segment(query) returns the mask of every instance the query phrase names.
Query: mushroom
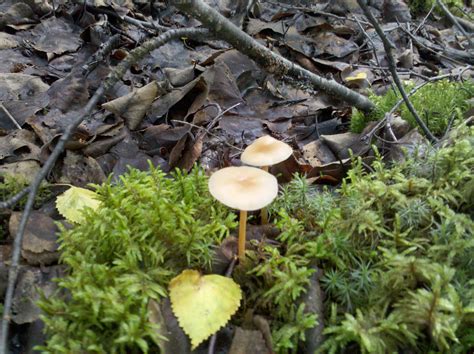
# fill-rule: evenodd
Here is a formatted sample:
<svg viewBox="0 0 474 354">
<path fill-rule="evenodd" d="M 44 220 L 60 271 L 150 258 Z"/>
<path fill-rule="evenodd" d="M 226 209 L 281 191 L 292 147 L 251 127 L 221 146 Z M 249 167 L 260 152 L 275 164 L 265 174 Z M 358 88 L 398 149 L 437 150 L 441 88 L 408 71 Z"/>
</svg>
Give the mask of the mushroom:
<svg viewBox="0 0 474 354">
<path fill-rule="evenodd" d="M 278 186 L 277 179 L 272 175 L 258 168 L 243 166 L 241 167 L 230 167 L 224 168 L 214 173 L 209 180 L 209 191 L 218 201 L 225 205 L 240 211 L 239 239 L 238 244 L 238 255 L 241 262 L 244 258 L 245 254 L 247 212 L 261 209 L 271 203 L 277 195 L 278 191 Z"/>
<path fill-rule="evenodd" d="M 268 173 L 269 167 L 285 160 L 291 156 L 293 149 L 287 144 L 268 135 L 266 135 L 257 139 L 245 149 L 241 156 L 241 161 L 248 165 L 260 167 Z M 262 224 L 268 224 L 268 214 L 266 208 L 262 208 L 261 215 Z"/>
</svg>

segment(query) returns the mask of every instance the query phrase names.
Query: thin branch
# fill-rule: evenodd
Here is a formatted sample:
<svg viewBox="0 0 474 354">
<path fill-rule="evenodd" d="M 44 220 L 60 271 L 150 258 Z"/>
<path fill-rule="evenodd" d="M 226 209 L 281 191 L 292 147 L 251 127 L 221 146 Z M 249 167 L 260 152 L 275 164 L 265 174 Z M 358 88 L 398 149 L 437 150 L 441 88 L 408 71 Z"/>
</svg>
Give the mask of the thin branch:
<svg viewBox="0 0 474 354">
<path fill-rule="evenodd" d="M 84 119 L 90 115 L 102 97 L 117 81 L 121 79 L 128 69 L 150 52 L 170 41 L 184 36 L 195 39 L 199 39 L 208 35 L 208 31 L 200 29 L 183 29 L 171 30 L 161 35 L 146 42 L 141 46 L 131 51 L 127 57 L 118 65 L 113 70 L 106 79 L 96 91 L 84 108 L 82 113 L 68 125 L 51 154 L 39 172 L 30 186 L 30 190 L 24 211 L 14 240 L 11 265 L 9 271 L 8 285 L 5 297 L 1 330 L 0 347 L 0 354 L 7 354 L 8 350 L 8 335 L 10 316 L 14 290 L 18 275 L 21 246 L 28 220 L 33 208 L 34 200 L 42 181 L 53 167 L 56 161 L 65 148 L 65 146 L 77 127 Z"/>
<path fill-rule="evenodd" d="M 87 63 L 83 65 L 82 70 L 82 76 L 86 76 L 96 68 L 100 62 L 104 61 L 106 57 L 110 54 L 112 50 L 118 47 L 120 40 L 120 35 L 118 34 L 113 35 L 108 41 L 102 44 L 97 52 L 89 59 Z"/>
<path fill-rule="evenodd" d="M 323 16 L 330 17 L 343 21 L 350 21 L 355 22 L 354 18 L 348 17 L 339 16 L 335 14 L 323 11 L 317 10 L 317 9 L 298 6 L 293 6 L 291 5 L 273 1 L 267 1 L 268 3 L 287 9 L 292 10 L 296 10 Z M 366 25 L 371 25 L 368 22 L 361 20 L 361 24 L 362 23 Z"/>
<path fill-rule="evenodd" d="M 358 21 L 356 21 L 359 28 L 364 35 L 370 43 L 372 52 L 378 67 L 382 67 L 378 57 L 376 48 L 375 44 L 372 39 L 369 35 L 365 30 L 360 21 L 354 15 L 354 18 Z M 385 70 L 381 70 L 383 75 L 383 80 L 387 79 L 387 74 Z M 390 79 L 389 81 L 388 79 L 393 90 L 394 89 L 393 84 Z"/>
<path fill-rule="evenodd" d="M 238 50 L 252 59 L 268 73 L 277 75 L 281 77 L 290 76 L 299 82 L 305 82 L 317 89 L 322 90 L 333 96 L 338 98 L 364 111 L 369 111 L 375 108 L 374 104 L 366 97 L 340 84 L 333 80 L 328 80 L 317 75 L 303 68 L 269 49 L 255 40 L 237 27 L 215 10 L 202 2 L 202 0 L 170 0 L 170 3 L 189 15 L 194 17 L 200 21 L 220 39 L 224 40 L 235 47 Z"/>
<path fill-rule="evenodd" d="M 86 7 L 88 11 L 105 14 L 124 21 L 143 29 L 147 29 L 159 32 L 165 32 L 171 29 L 154 22 L 150 22 L 139 20 L 129 16 L 124 16 L 122 17 L 112 10 L 107 10 L 109 9 L 94 7 L 96 6 L 87 5 Z"/>
<path fill-rule="evenodd" d="M 410 101 L 404 89 L 401 81 L 397 73 L 395 60 L 393 54 L 395 47 L 393 43 L 388 40 L 378 22 L 373 15 L 369 9 L 365 0 L 357 0 L 358 4 L 362 9 L 369 22 L 371 22 L 382 41 L 386 54 L 390 72 L 391 72 L 394 81 L 403 98 L 408 109 L 415 119 L 417 123 L 430 141 L 435 142 L 438 140 L 431 132 L 423 121 L 419 116 L 414 107 Z"/>
<path fill-rule="evenodd" d="M 456 26 L 466 38 L 472 48 L 473 44 L 473 43 L 470 37 L 463 27 L 459 22 L 453 15 L 444 3 L 440 0 L 436 0 L 436 2 L 445 14 L 452 24 Z"/>
<path fill-rule="evenodd" d="M 414 32 L 415 35 L 421 28 L 422 28 L 429 17 L 432 13 L 436 5 L 435 6 L 434 2 L 429 11 L 417 27 Z"/>
<path fill-rule="evenodd" d="M 211 132 L 207 129 L 201 126 L 199 126 L 189 122 L 180 120 L 171 120 L 172 122 L 192 126 L 190 127 L 196 128 L 203 131 L 212 136 L 216 138 L 223 143 L 229 147 L 237 150 L 241 152 L 244 150 L 240 148 L 233 145 L 229 143 L 225 140 L 217 135 Z"/>
<path fill-rule="evenodd" d="M 7 200 L 0 202 L 0 210 L 7 209 L 12 207 L 18 203 L 30 190 L 30 188 L 28 187 L 22 190 Z"/>
<path fill-rule="evenodd" d="M 16 120 L 4 106 L 3 103 L 0 102 L 0 107 L 16 127 L 16 128 L 21 130 L 22 129 L 18 122 Z"/>
<path fill-rule="evenodd" d="M 474 32 L 474 24 L 468 20 L 465 19 L 457 16 L 454 16 L 456 19 L 465 29 L 466 30 L 470 32 Z"/>
<path fill-rule="evenodd" d="M 401 26 L 400 25 L 400 29 L 411 37 L 416 44 L 431 52 L 436 56 L 442 57 L 456 64 L 461 65 L 465 63 L 474 64 L 474 56 L 472 55 L 472 51 L 465 51 L 459 50 L 452 48 L 445 48 L 430 42 L 430 41 L 422 37 L 414 35 Z"/>
</svg>

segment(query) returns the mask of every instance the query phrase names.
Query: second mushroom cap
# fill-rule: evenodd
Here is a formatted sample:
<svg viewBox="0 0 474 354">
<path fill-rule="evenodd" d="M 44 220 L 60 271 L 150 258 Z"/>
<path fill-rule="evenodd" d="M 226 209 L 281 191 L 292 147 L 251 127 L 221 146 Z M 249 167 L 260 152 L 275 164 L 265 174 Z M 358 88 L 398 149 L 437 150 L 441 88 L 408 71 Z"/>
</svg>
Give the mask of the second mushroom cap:
<svg viewBox="0 0 474 354">
<path fill-rule="evenodd" d="M 277 179 L 272 175 L 260 169 L 252 167 L 243 166 L 241 167 L 230 167 L 224 168 L 216 172 L 210 177 L 209 184 L 209 190 L 212 195 L 223 204 L 235 209 L 249 211 L 257 210 L 262 208 L 271 203 L 278 193 L 278 186 Z"/>
<path fill-rule="evenodd" d="M 270 136 L 266 135 L 257 139 L 245 149 L 241 156 L 241 161 L 246 164 L 260 167 L 267 166 L 271 166 L 287 159 L 291 155 L 293 150 L 289 145 Z"/>
</svg>

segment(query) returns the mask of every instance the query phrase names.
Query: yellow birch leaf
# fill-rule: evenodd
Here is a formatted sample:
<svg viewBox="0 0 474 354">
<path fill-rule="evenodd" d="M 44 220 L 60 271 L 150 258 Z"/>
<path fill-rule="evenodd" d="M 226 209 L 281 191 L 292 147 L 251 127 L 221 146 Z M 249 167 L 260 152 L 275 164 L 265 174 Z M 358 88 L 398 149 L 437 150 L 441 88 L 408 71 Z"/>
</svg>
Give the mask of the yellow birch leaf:
<svg viewBox="0 0 474 354">
<path fill-rule="evenodd" d="M 181 274 L 171 280 L 169 287 L 171 304 L 174 313 L 178 320 L 181 327 L 190 338 L 193 350 L 202 342 L 217 331 L 228 322 L 230 318 L 238 309 L 242 295 L 240 287 L 230 278 L 214 274 L 202 276 L 198 271 L 192 270 L 184 270 Z"/>
<path fill-rule="evenodd" d="M 76 187 L 73 186 L 65 192 L 57 197 L 56 202 L 56 207 L 60 214 L 64 216 L 68 221 L 80 224 L 83 220 L 82 210 L 86 207 L 91 208 L 95 210 L 100 206 L 100 202 L 97 198 L 97 194 L 94 192 L 87 189 Z"/>
<path fill-rule="evenodd" d="M 354 81 L 358 81 L 367 79 L 367 73 L 363 72 L 360 72 L 353 76 L 346 77 L 345 81 L 348 82 Z"/>
</svg>

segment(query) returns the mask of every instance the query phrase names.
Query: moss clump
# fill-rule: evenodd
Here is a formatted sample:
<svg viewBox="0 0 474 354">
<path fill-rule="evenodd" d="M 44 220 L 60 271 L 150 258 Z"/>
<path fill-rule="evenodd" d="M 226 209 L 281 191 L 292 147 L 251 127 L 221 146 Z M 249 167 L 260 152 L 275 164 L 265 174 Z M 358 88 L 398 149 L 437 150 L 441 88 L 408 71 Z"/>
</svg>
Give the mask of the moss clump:
<svg viewBox="0 0 474 354">
<path fill-rule="evenodd" d="M 8 200 L 28 186 L 29 182 L 25 179 L 18 176 L 7 175 L 1 176 L 0 174 L 0 201 Z M 34 207 L 38 208 L 46 201 L 51 197 L 51 193 L 48 184 L 44 182 L 40 187 L 35 200 Z M 5 239 L 8 235 L 8 226 L 9 212 L 4 214 L 0 213 L 0 240 Z M 16 211 L 23 209 L 26 203 L 27 198 L 25 195 L 12 209 Z"/>
<path fill-rule="evenodd" d="M 474 127 L 461 126 L 450 138 L 452 143 L 430 152 L 426 158 L 409 159 L 388 169 L 380 160 L 373 165 L 374 172 L 367 174 L 358 160 L 340 189 L 336 191 L 319 191 L 308 185 L 305 179 L 297 178 L 286 186 L 271 208 L 281 232 L 275 242 L 256 241 L 244 264 L 235 269 L 234 276 L 246 293 L 237 322 L 244 322 L 246 313 L 261 314 L 270 320 L 275 353 L 296 353 L 300 343 L 306 340 L 305 332 L 319 321 L 325 322 L 325 339 L 320 352 L 341 353 L 348 351 L 380 353 L 393 352 L 465 352 L 474 345 L 474 271 L 472 256 L 474 248 L 472 211 L 474 206 Z M 166 287 L 170 279 L 184 268 L 204 268 L 211 263 L 212 249 L 235 223 L 231 214 L 208 195 L 206 178 L 199 169 L 186 176 L 179 174 L 169 180 L 158 170 L 148 173 L 132 171 L 117 185 L 106 184 L 98 188 L 104 206 L 98 212 L 86 211 L 86 223 L 71 230 L 62 232 L 62 261 L 70 267 L 70 274 L 57 282 L 69 297 L 44 299 L 41 304 L 49 338 L 44 352 L 71 352 L 118 353 L 158 351 L 159 333 L 148 319 L 147 304 L 150 298 L 161 300 L 166 294 Z M 321 285 L 327 296 L 324 319 L 306 311 L 299 298 L 306 292 L 316 268 L 322 269 Z"/>
<path fill-rule="evenodd" d="M 436 0 L 410 0 L 409 5 L 411 12 L 415 15 L 425 14 L 429 12 L 432 6 L 436 4 Z M 462 0 L 445 0 L 444 2 L 447 7 L 454 13 L 458 15 L 463 15 L 459 8 L 463 8 L 464 5 Z M 440 8 L 439 10 L 437 5 L 436 7 L 436 11 L 441 14 L 444 14 Z"/>
<path fill-rule="evenodd" d="M 25 179 L 20 176 L 5 175 L 3 176 L 0 175 L 0 200 L 4 201 L 9 199 L 15 195 L 20 192 L 25 188 L 29 186 L 30 183 Z M 47 183 L 43 182 L 40 187 L 35 200 L 34 207 L 37 208 L 39 207 L 52 196 Z M 13 210 L 22 210 L 26 203 L 26 197 L 24 197 L 14 206 Z"/>
<path fill-rule="evenodd" d="M 103 204 L 99 211 L 86 210 L 84 223 L 69 230 L 63 230 L 60 237 L 62 254 L 61 261 L 69 267 L 69 274 L 64 278 L 58 280 L 59 287 L 67 293 L 67 297 L 51 297 L 40 302 L 40 306 L 44 312 L 43 318 L 49 338 L 43 351 L 49 353 L 129 353 L 158 351 L 157 344 L 161 338 L 154 325 L 148 319 L 147 304 L 150 298 L 159 300 L 167 295 L 167 286 L 171 278 L 186 268 L 208 269 L 211 263 L 214 248 L 235 224 L 233 215 L 210 196 L 207 190 L 207 179 L 202 170 L 195 169 L 189 176 L 177 172 L 171 179 L 159 170 L 153 168 L 149 173 L 132 170 L 115 186 L 109 182 L 96 188 Z"/>
<path fill-rule="evenodd" d="M 455 123 L 462 119 L 462 115 L 469 108 L 467 100 L 474 96 L 474 83 L 470 81 L 462 82 L 451 82 L 447 80 L 443 80 L 436 82 L 427 84 L 409 98 L 418 113 L 433 134 L 440 136 L 444 134 L 452 117 L 454 116 Z M 379 96 L 371 93 L 370 98 L 374 103 L 377 108 L 367 115 L 355 108 L 351 120 L 350 129 L 352 132 L 359 133 L 363 130 L 369 121 L 376 121 L 384 117 L 385 113 L 389 112 L 401 98 L 399 94 L 390 89 L 385 95 Z M 405 104 L 402 104 L 398 112 L 402 118 L 410 123 L 412 127 L 417 127 L 416 121 L 408 110 Z M 408 85 L 405 88 L 408 93 L 414 86 Z"/>
<path fill-rule="evenodd" d="M 277 353 L 295 352 L 299 341 L 304 340 L 304 331 L 318 320 L 325 322 L 325 341 L 319 352 L 326 353 L 360 352 L 366 353 L 411 352 L 439 352 L 462 353 L 474 347 L 474 268 L 473 259 L 474 245 L 472 212 L 474 208 L 474 127 L 464 127 L 451 136 L 453 143 L 432 151 L 427 158 L 407 161 L 390 168 L 385 167 L 381 161 L 375 163 L 373 173 L 366 174 L 359 160 L 338 192 L 318 191 L 308 185 L 304 179 L 298 178 L 289 184 L 273 206 L 273 212 L 279 211 L 278 222 L 282 232 L 278 239 L 281 245 L 262 245 L 251 253 L 247 283 L 242 282 L 251 301 L 248 306 L 258 313 L 273 314 L 272 330 Z M 323 270 L 322 286 L 326 294 L 326 318 L 316 319 L 314 315 L 304 314 L 298 299 L 309 283 L 313 265 Z"/>
</svg>

